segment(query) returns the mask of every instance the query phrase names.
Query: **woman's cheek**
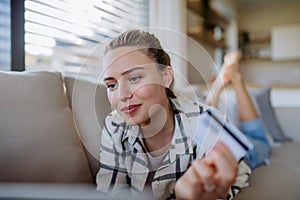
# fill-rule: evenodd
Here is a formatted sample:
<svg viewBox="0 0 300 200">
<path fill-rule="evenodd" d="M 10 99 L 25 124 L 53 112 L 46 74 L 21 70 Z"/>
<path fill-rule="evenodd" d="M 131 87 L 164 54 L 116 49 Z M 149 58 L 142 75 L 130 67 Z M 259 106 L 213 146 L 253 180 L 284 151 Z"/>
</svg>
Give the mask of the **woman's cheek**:
<svg viewBox="0 0 300 200">
<path fill-rule="evenodd" d="M 108 93 L 108 95 L 107 96 L 110 103 L 113 108 L 115 108 L 117 103 L 116 104 L 116 100 L 113 94 L 112 93 Z"/>
<path fill-rule="evenodd" d="M 148 99 L 154 96 L 156 96 L 156 95 L 158 91 L 156 87 L 152 84 L 148 84 L 144 85 L 140 87 L 136 88 L 136 89 L 134 93 L 135 96 L 140 98 L 143 99 Z"/>
</svg>

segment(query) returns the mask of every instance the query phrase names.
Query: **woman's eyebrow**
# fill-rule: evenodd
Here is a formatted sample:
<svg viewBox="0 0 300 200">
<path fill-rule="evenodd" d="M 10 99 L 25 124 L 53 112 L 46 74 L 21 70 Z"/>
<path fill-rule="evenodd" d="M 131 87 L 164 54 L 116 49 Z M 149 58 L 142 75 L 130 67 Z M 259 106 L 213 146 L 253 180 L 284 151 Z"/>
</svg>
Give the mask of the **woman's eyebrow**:
<svg viewBox="0 0 300 200">
<path fill-rule="evenodd" d="M 134 71 L 144 69 L 144 67 L 135 67 L 137 68 L 133 68 L 126 71 L 120 74 L 122 75 L 122 76 L 130 73 Z"/>
<path fill-rule="evenodd" d="M 114 78 L 112 77 L 107 77 L 103 79 L 103 82 L 110 80 L 114 80 Z"/>
<path fill-rule="evenodd" d="M 122 76 L 130 73 L 137 70 L 141 70 L 145 68 L 143 67 L 135 67 L 137 68 L 133 68 L 121 73 Z M 103 79 L 103 82 L 110 80 L 114 80 L 116 78 L 111 77 L 107 77 Z"/>
</svg>

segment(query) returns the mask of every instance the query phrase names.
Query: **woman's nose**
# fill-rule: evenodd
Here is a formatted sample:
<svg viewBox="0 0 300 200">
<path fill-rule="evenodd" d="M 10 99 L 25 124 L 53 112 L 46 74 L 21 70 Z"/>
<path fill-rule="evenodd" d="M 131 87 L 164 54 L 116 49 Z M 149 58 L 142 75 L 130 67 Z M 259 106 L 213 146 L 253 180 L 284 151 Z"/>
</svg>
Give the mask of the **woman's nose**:
<svg viewBox="0 0 300 200">
<path fill-rule="evenodd" d="M 132 96 L 132 92 L 130 88 L 127 84 L 120 84 L 118 94 L 118 96 L 121 101 L 125 101 L 131 98 Z"/>
</svg>

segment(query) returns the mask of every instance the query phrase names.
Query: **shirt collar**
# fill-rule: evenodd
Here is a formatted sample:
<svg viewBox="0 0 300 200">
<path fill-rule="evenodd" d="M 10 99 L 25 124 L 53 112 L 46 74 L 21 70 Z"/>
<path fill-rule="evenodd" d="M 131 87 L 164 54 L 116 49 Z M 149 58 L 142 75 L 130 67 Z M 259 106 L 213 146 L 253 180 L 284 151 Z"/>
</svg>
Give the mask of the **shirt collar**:
<svg viewBox="0 0 300 200">
<path fill-rule="evenodd" d="M 174 162 L 177 156 L 189 154 L 193 154 L 193 145 L 192 138 L 188 137 L 190 126 L 190 121 L 186 113 L 191 111 L 199 113 L 199 107 L 192 103 L 184 99 L 178 98 L 170 98 L 169 101 L 171 105 L 175 119 L 175 128 L 173 137 L 170 148 L 169 154 L 170 162 Z M 143 144 L 142 139 L 142 131 L 140 126 L 132 126 L 126 125 L 125 127 L 124 134 L 122 138 L 122 143 L 127 139 L 130 144 L 134 146 L 138 139 L 140 140 L 140 144 Z"/>
<path fill-rule="evenodd" d="M 193 154 L 193 146 L 191 138 L 189 137 L 187 132 L 190 126 L 190 122 L 184 110 L 183 109 L 185 105 L 183 105 L 188 103 L 184 101 L 180 101 L 182 100 L 178 98 L 172 98 L 174 99 L 170 99 L 170 101 L 173 111 L 175 119 L 175 128 L 173 137 L 169 153 L 170 158 L 170 162 L 174 162 L 178 156 L 189 154 Z"/>
</svg>

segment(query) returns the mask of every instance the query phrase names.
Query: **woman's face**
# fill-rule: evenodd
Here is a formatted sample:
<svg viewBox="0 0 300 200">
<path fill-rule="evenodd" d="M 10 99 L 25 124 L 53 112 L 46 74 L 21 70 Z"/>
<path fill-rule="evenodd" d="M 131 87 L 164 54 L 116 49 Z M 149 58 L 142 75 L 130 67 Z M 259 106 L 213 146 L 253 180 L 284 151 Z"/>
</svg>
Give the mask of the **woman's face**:
<svg viewBox="0 0 300 200">
<path fill-rule="evenodd" d="M 163 71 L 159 71 L 154 60 L 145 55 L 141 50 L 137 50 L 132 47 L 119 47 L 107 52 L 103 60 L 104 72 L 104 84 L 106 85 L 108 98 L 112 107 L 118 111 L 118 112 L 129 125 L 142 125 L 140 126 L 148 125 L 151 119 L 159 116 L 162 108 L 169 109 L 169 102 L 164 88 L 169 86 L 172 80 L 172 70 L 170 66 L 167 66 Z"/>
</svg>

